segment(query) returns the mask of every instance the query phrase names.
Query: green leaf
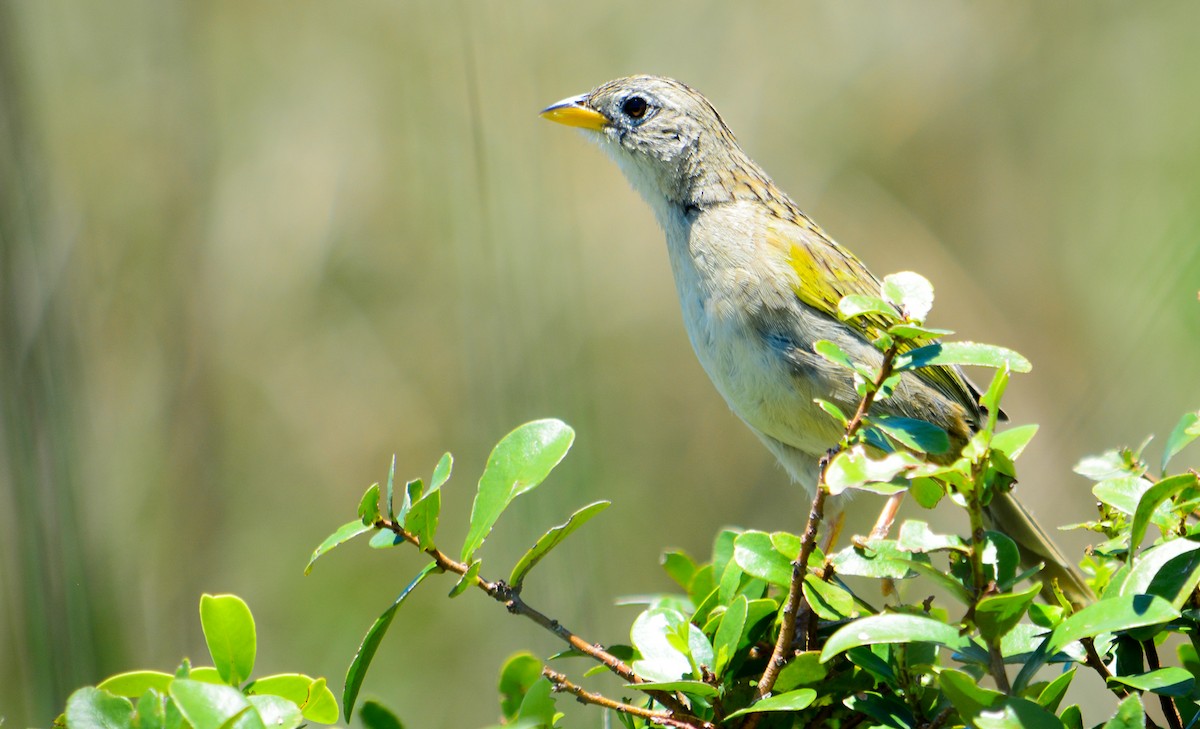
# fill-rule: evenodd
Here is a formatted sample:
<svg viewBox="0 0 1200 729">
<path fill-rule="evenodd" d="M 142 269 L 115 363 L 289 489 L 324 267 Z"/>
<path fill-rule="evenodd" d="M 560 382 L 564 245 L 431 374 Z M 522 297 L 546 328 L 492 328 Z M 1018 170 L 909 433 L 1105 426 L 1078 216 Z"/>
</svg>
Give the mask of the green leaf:
<svg viewBox="0 0 1200 729">
<path fill-rule="evenodd" d="M 304 718 L 298 706 L 291 701 L 272 695 L 257 695 L 248 697 L 249 702 L 257 713 L 263 725 L 268 726 L 272 729 L 295 729 L 304 723 Z"/>
<path fill-rule="evenodd" d="M 1006 697 L 998 706 L 983 711 L 975 718 L 974 723 L 977 729 L 1065 729 L 1063 722 L 1034 702 L 1018 697 Z"/>
<path fill-rule="evenodd" d="M 246 696 L 232 686 L 212 684 L 200 681 L 176 678 L 169 691 L 183 716 L 194 729 L 220 729 L 227 726 L 239 729 L 265 729 L 261 719 Z"/>
<path fill-rule="evenodd" d="M 1007 388 L 1011 375 L 1010 367 L 1002 366 L 994 373 L 991 383 L 979 400 L 980 404 L 988 413 L 988 419 L 986 429 L 989 433 L 993 432 L 1000 409 L 999 404 Z"/>
<path fill-rule="evenodd" d="M 840 319 L 849 320 L 859 316 L 867 315 L 884 317 L 890 320 L 899 320 L 902 315 L 892 305 L 877 297 L 855 294 L 844 296 L 838 303 L 838 312 Z"/>
<path fill-rule="evenodd" d="M 786 588 L 790 585 L 793 570 L 791 562 L 775 548 L 770 534 L 759 531 L 749 531 L 736 536 L 734 543 L 733 559 L 737 566 L 747 574 L 775 585 Z"/>
<path fill-rule="evenodd" d="M 404 487 L 403 491 L 401 507 L 395 516 L 395 521 L 401 524 L 404 524 L 413 505 L 421 498 L 424 493 L 424 482 L 420 479 L 415 479 L 407 482 Z"/>
<path fill-rule="evenodd" d="M 985 535 L 985 540 L 982 560 L 985 567 L 990 568 L 991 578 L 1002 585 L 1007 585 L 1015 577 L 1020 566 L 1020 552 L 1015 542 L 1008 536 L 1000 532 L 988 531 Z"/>
<path fill-rule="evenodd" d="M 405 518 L 404 529 L 418 538 L 418 548 L 424 551 L 435 547 L 435 539 L 438 526 L 441 502 L 440 489 L 425 494 L 412 506 Z"/>
<path fill-rule="evenodd" d="M 607 508 L 611 502 L 605 501 L 598 501 L 581 508 L 571 515 L 566 522 L 550 529 L 523 555 L 514 567 L 510 576 L 509 583 L 513 588 L 519 591 L 528 572 L 547 554 L 577 529 L 597 514 Z"/>
<path fill-rule="evenodd" d="M 1077 669 L 1073 668 L 1061 674 L 1045 686 L 1041 691 L 1037 699 L 1037 703 L 1049 711 L 1056 712 L 1068 688 L 1076 673 Z"/>
<path fill-rule="evenodd" d="M 689 624 L 685 616 L 677 611 L 666 608 L 653 608 L 642 613 L 636 618 L 631 629 L 631 640 L 642 657 L 633 664 L 634 671 L 646 679 L 653 681 L 674 681 L 686 677 L 692 669 L 690 659 L 671 637 L 687 630 Z"/>
<path fill-rule="evenodd" d="M 914 520 L 908 520 L 901 525 L 897 545 L 903 551 L 919 553 L 929 553 L 946 550 L 950 550 L 968 553 L 969 548 L 958 535 L 943 535 L 933 533 L 926 522 Z"/>
<path fill-rule="evenodd" d="M 820 617 L 827 620 L 839 620 L 859 616 L 859 611 L 852 594 L 839 586 L 823 580 L 812 574 L 808 574 L 803 585 L 803 594 L 811 609 Z"/>
<path fill-rule="evenodd" d="M 1162 504 L 1184 490 L 1200 484 L 1195 474 L 1189 473 L 1164 479 L 1146 489 L 1137 503 L 1131 528 L 1130 549 L 1130 558 L 1141 544 L 1152 517 Z"/>
<path fill-rule="evenodd" d="M 1082 713 L 1078 704 L 1073 704 L 1063 710 L 1059 717 L 1067 729 L 1083 729 Z"/>
<path fill-rule="evenodd" d="M 89 729 L 129 729 L 132 718 L 134 705 L 127 699 L 93 687 L 84 687 L 72 693 L 68 699 L 65 714 L 68 727 L 85 727 Z"/>
<path fill-rule="evenodd" d="M 908 563 L 913 556 L 899 549 L 896 542 L 888 540 L 870 540 L 862 544 L 853 544 L 832 556 L 832 560 L 837 574 L 870 577 L 880 579 L 903 579 L 913 575 Z"/>
<path fill-rule="evenodd" d="M 411 592 L 427 577 L 437 569 L 436 563 L 431 562 L 408 584 L 388 609 L 383 612 L 367 632 L 347 672 L 343 696 L 343 716 L 349 719 L 353 714 L 353 709 L 364 678 L 382 639 L 388 630 L 397 610 Z"/>
<path fill-rule="evenodd" d="M 713 673 L 719 678 L 723 675 L 731 660 L 735 656 L 744 632 L 748 609 L 748 599 L 743 595 L 738 595 L 728 607 L 722 617 L 714 638 L 713 650 L 715 663 L 712 668 Z"/>
<path fill-rule="evenodd" d="M 858 646 L 893 643 L 930 642 L 954 649 L 960 649 L 968 644 L 968 640 L 960 634 L 957 628 L 937 620 L 921 616 L 892 613 L 860 618 L 840 628 L 828 639 L 820 658 L 824 663 L 834 656 Z"/>
<path fill-rule="evenodd" d="M 994 435 L 991 444 L 991 448 L 1005 453 L 1010 459 L 1014 460 L 1018 458 L 1035 435 L 1040 427 L 1036 424 L 1028 424 L 1011 428 Z"/>
<path fill-rule="evenodd" d="M 1155 546 L 1138 556 L 1133 565 L 1120 584 L 1119 594 L 1124 595 L 1146 594 L 1155 595 L 1169 601 L 1176 609 L 1182 609 L 1194 590 L 1200 582 L 1200 543 L 1184 539 L 1174 539 L 1163 544 Z"/>
<path fill-rule="evenodd" d="M 509 657 L 501 668 L 498 688 L 499 688 L 502 716 L 507 720 L 514 720 L 525 696 L 536 681 L 540 678 L 543 665 L 541 661 L 528 652 L 519 652 Z"/>
<path fill-rule="evenodd" d="M 808 707 L 816 698 L 818 692 L 809 688 L 804 688 L 768 697 L 760 700 L 751 706 L 729 714 L 725 719 L 730 719 L 753 713 L 783 711 L 798 711 Z"/>
<path fill-rule="evenodd" d="M 933 288 L 929 281 L 915 272 L 906 271 L 885 276 L 881 289 L 884 298 L 902 311 L 907 319 L 922 323 L 932 307 L 934 296 Z"/>
<path fill-rule="evenodd" d="M 660 564 L 671 578 L 683 589 L 687 590 L 698 569 L 694 560 L 683 551 L 666 551 L 660 560 Z"/>
<path fill-rule="evenodd" d="M 559 420 L 547 419 L 527 423 L 513 430 L 500 441 L 490 454 L 473 503 L 469 529 L 461 554 L 461 560 L 467 563 L 483 543 L 497 520 L 513 499 L 540 484 L 566 455 L 574 440 L 574 430 Z"/>
<path fill-rule="evenodd" d="M 862 445 L 856 445 L 849 449 L 839 452 L 828 465 L 825 474 L 825 482 L 829 489 L 831 495 L 838 495 L 850 488 L 863 488 L 870 484 L 886 484 L 896 478 L 901 472 L 921 465 L 921 461 L 911 454 L 904 452 L 889 453 L 879 458 L 871 458 Z M 898 487 L 884 490 L 890 494 L 903 489 Z M 881 492 L 876 488 L 871 488 L 872 491 Z"/>
<path fill-rule="evenodd" d="M 920 506 L 926 509 L 933 509 L 945 494 L 945 489 L 932 478 L 924 477 L 919 477 L 912 480 L 909 487 L 909 493 Z"/>
<path fill-rule="evenodd" d="M 977 602 L 975 613 L 975 622 L 983 638 L 990 643 L 997 641 L 1015 627 L 1024 615 L 1029 606 L 1037 596 L 1041 587 L 1040 583 L 1035 583 L 1024 591 L 988 596 Z"/>
<path fill-rule="evenodd" d="M 451 475 L 453 464 L 453 458 L 450 452 L 445 452 L 433 471 L 430 490 L 438 490 L 446 483 Z"/>
<path fill-rule="evenodd" d="M 946 668 L 939 675 L 942 689 L 946 696 L 963 717 L 969 721 L 978 716 L 980 712 L 1000 706 L 1004 699 L 1004 694 L 980 686 L 975 678 L 961 671 Z"/>
<path fill-rule="evenodd" d="M 833 363 L 854 371 L 859 370 L 856 365 L 840 346 L 831 341 L 825 340 L 820 340 L 813 345 L 814 352 L 825 359 Z"/>
<path fill-rule="evenodd" d="M 894 337 L 916 341 L 927 341 L 936 339 L 953 334 L 954 330 L 943 329 L 911 324 L 899 323 L 888 328 L 888 333 Z"/>
<path fill-rule="evenodd" d="M 235 687 L 250 677 L 254 665 L 256 649 L 256 633 L 252 614 L 245 602 L 235 595 L 217 595 L 203 594 L 200 603 L 200 618 L 207 645 L 215 666 L 224 682 Z"/>
<path fill-rule="evenodd" d="M 310 685 L 307 701 L 300 704 L 304 717 L 309 720 L 325 724 L 334 724 L 338 718 L 338 711 L 337 700 L 327 685 L 325 678 L 315 678 Z"/>
<path fill-rule="evenodd" d="M 1104 725 L 1103 729 L 1144 729 L 1145 723 L 1143 706 L 1139 694 L 1134 693 L 1119 704 L 1116 714 Z"/>
<path fill-rule="evenodd" d="M 1167 667 L 1140 674 L 1125 676 L 1113 676 L 1107 680 L 1111 683 L 1119 683 L 1141 691 L 1150 691 L 1156 694 L 1180 698 L 1190 696 L 1195 683 L 1195 677 L 1187 670 L 1177 667 Z"/>
<path fill-rule="evenodd" d="M 828 669 L 820 660 L 820 651 L 807 651 L 798 654 L 794 659 L 787 663 L 778 675 L 775 686 L 775 691 L 783 693 L 800 686 L 816 684 L 824 680 L 828 673 Z"/>
<path fill-rule="evenodd" d="M 378 483 L 370 486 L 363 495 L 358 508 L 358 515 L 360 519 L 365 526 L 371 526 L 380 516 L 380 488 Z"/>
<path fill-rule="evenodd" d="M 288 699 L 299 706 L 303 706 L 309 699 L 310 689 L 313 682 L 312 678 L 303 674 L 295 673 L 291 674 L 278 674 L 257 679 L 253 681 L 245 687 L 245 693 L 249 695 L 273 695 Z"/>
<path fill-rule="evenodd" d="M 404 543 L 404 539 L 397 534 L 387 529 L 378 529 L 371 537 L 368 543 L 371 548 L 378 549 L 386 549 Z"/>
<path fill-rule="evenodd" d="M 135 707 L 135 714 L 132 720 L 132 725 L 138 729 L 164 729 L 167 722 L 167 713 L 166 708 L 167 698 L 164 692 L 153 689 L 147 689 L 139 698 Z M 173 706 L 173 718 L 177 719 L 176 724 L 182 725 L 182 717 L 178 717 L 178 708 Z"/>
<path fill-rule="evenodd" d="M 460 595 L 476 583 L 481 567 L 482 561 L 477 559 L 471 563 L 465 573 L 459 579 L 449 593 L 448 597 L 453 598 Z"/>
<path fill-rule="evenodd" d="M 552 685 L 547 678 L 541 677 L 527 690 L 517 713 L 517 721 L 532 719 L 538 722 L 537 726 L 549 729 L 553 726 L 556 711 Z"/>
<path fill-rule="evenodd" d="M 359 710 L 359 718 L 365 729 L 404 729 L 403 724 L 393 712 L 378 701 L 366 700 Z"/>
<path fill-rule="evenodd" d="M 1200 412 L 1193 412 L 1184 414 L 1171 433 L 1166 442 L 1161 463 L 1161 470 L 1165 475 L 1169 461 L 1195 439 L 1200 436 Z"/>
<path fill-rule="evenodd" d="M 308 575 L 317 559 L 335 547 L 371 530 L 373 528 L 363 525 L 362 520 L 357 519 L 340 527 L 320 544 L 314 551 L 305 569 L 304 574 Z"/>
<path fill-rule="evenodd" d="M 815 398 L 814 401 L 819 407 L 841 425 L 844 427 L 848 421 L 846 416 L 837 405 L 820 398 Z"/>
<path fill-rule="evenodd" d="M 165 693 L 174 677 L 170 674 L 154 671 L 133 671 L 112 676 L 106 679 L 96 686 L 97 689 L 128 698 L 140 697 L 147 689 L 154 689 Z"/>
<path fill-rule="evenodd" d="M 649 682 L 625 684 L 625 687 L 645 691 L 666 691 L 671 692 L 678 691 L 705 698 L 709 698 L 718 695 L 720 689 L 710 684 L 693 680 L 680 680 L 676 681 Z"/>
<path fill-rule="evenodd" d="M 800 536 L 791 533 L 780 531 L 770 533 L 771 542 L 776 551 L 781 554 L 791 562 L 797 559 L 802 547 L 802 540 Z M 820 550 L 814 548 L 814 554 Z M 810 556 L 810 565 L 812 559 Z"/>
<path fill-rule="evenodd" d="M 1121 476 L 1127 476 L 1131 475 L 1123 457 L 1120 453 L 1113 449 L 1097 456 L 1089 456 L 1082 459 L 1072 468 L 1075 472 L 1094 481 L 1100 481 Z"/>
<path fill-rule="evenodd" d="M 1048 654 L 1056 652 L 1071 642 L 1106 633 L 1165 623 L 1179 617 L 1181 613 L 1165 600 L 1155 596 L 1137 594 L 1118 596 L 1093 603 L 1067 618 L 1054 629 L 1049 639 L 1047 647 Z"/>
<path fill-rule="evenodd" d="M 1149 490 L 1152 485 L 1148 480 L 1139 477 L 1127 476 L 1119 476 L 1106 479 L 1094 485 L 1092 490 L 1097 499 L 1128 515 L 1134 515 L 1138 504 L 1144 494 Z"/>
<path fill-rule="evenodd" d="M 1031 363 L 1024 357 L 1012 350 L 992 345 L 969 342 L 945 342 L 931 344 L 900 354 L 896 359 L 894 369 L 898 372 L 933 366 L 957 365 L 964 366 L 980 366 L 1000 368 L 1007 364 L 1012 372 L 1029 372 L 1032 368 Z"/>
<path fill-rule="evenodd" d="M 394 479 L 396 463 L 396 455 L 393 454 L 390 465 L 386 482 L 385 506 L 388 519 L 393 519 L 395 514 L 394 509 Z"/>
<path fill-rule="evenodd" d="M 937 454 L 945 453 L 949 448 L 949 438 L 944 430 L 926 421 L 896 416 L 878 415 L 871 418 L 871 423 L 902 445 L 924 453 Z"/>
</svg>

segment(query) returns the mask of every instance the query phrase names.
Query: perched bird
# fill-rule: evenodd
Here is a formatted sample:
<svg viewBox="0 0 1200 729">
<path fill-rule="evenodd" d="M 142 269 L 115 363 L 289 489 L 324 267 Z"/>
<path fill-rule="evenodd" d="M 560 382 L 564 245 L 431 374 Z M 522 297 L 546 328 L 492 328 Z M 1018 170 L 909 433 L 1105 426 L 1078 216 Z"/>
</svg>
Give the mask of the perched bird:
<svg viewBox="0 0 1200 729">
<path fill-rule="evenodd" d="M 818 408 L 814 398 L 825 399 L 852 413 L 859 401 L 849 372 L 814 353 L 814 343 L 830 339 L 857 361 L 877 366 L 882 360 L 862 320 L 841 321 L 836 313 L 839 300 L 847 294 L 879 295 L 880 282 L 852 253 L 840 246 L 798 208 L 744 152 L 712 104 L 697 91 L 671 78 L 643 75 L 614 80 L 545 108 L 543 118 L 581 129 L 611 155 L 636 190 L 647 200 L 663 230 L 688 336 L 702 366 L 730 407 L 771 451 L 795 481 L 812 491 L 817 487 L 819 458 L 841 438 L 841 426 Z M 877 403 L 872 411 L 928 421 L 948 432 L 955 454 L 976 429 L 983 415 L 976 392 L 957 368 L 932 367 L 905 374 L 892 396 Z M 991 524 L 1019 544 L 1024 564 L 1046 562 L 1044 576 L 1056 580 L 1072 602 L 1088 603 L 1092 591 L 1012 493 L 999 494 L 987 508 Z"/>
</svg>

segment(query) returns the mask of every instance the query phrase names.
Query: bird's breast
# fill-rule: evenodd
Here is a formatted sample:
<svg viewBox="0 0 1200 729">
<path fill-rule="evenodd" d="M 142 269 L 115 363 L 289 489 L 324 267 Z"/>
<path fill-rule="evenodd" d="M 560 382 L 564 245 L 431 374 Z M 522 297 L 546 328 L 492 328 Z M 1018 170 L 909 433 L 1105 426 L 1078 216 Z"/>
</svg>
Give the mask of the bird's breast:
<svg viewBox="0 0 1200 729">
<path fill-rule="evenodd" d="M 793 292 L 791 274 L 784 261 L 774 261 L 769 252 L 758 249 L 753 222 L 733 213 L 722 219 L 700 216 L 663 222 L 686 330 L 701 365 L 728 404 L 760 437 L 768 437 L 805 453 L 818 454 L 830 446 L 837 433 L 831 422 L 813 403 L 813 397 L 829 398 L 833 383 L 829 382 L 832 366 L 811 354 L 812 343 L 821 336 Z"/>
</svg>

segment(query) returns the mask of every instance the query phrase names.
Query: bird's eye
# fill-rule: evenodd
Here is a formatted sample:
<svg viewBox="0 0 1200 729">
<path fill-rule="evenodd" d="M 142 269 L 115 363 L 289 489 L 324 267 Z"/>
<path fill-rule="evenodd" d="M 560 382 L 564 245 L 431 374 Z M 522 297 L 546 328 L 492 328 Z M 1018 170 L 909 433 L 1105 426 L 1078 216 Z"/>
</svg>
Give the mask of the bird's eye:
<svg viewBox="0 0 1200 729">
<path fill-rule="evenodd" d="M 646 115 L 649 108 L 648 102 L 640 96 L 631 96 L 623 101 L 621 108 L 623 113 L 629 117 L 636 120 L 640 120 Z"/>
</svg>

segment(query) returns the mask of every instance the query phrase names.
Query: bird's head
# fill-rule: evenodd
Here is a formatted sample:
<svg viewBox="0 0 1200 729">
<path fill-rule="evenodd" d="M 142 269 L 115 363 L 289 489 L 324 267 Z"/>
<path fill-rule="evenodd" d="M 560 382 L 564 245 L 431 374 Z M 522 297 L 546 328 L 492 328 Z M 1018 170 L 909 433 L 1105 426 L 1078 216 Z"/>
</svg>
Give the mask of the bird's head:
<svg viewBox="0 0 1200 729">
<path fill-rule="evenodd" d="M 753 162 L 748 159 L 713 106 L 705 97 L 681 82 L 666 77 L 639 75 L 610 81 L 587 93 L 559 101 L 540 112 L 546 119 L 581 129 L 610 153 L 635 188 L 657 209 L 663 202 L 670 206 L 703 206 L 731 199 L 727 180 L 738 173 L 758 172 Z"/>
</svg>

